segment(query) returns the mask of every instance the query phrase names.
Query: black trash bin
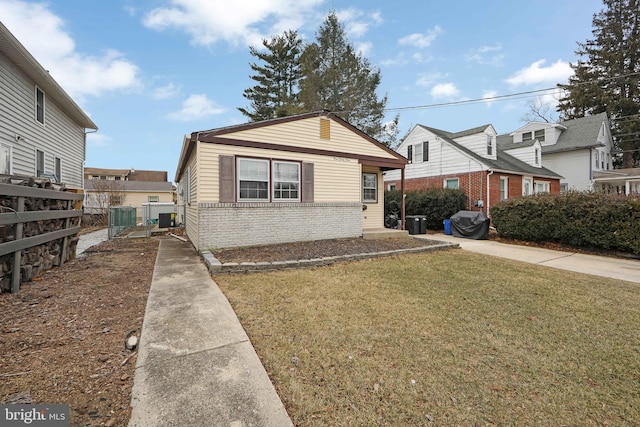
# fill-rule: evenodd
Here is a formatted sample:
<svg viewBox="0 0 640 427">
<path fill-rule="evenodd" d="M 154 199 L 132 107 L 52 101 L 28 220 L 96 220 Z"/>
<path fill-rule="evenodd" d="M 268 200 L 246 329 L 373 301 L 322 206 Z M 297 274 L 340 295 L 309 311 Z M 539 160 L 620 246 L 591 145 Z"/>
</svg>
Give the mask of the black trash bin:
<svg viewBox="0 0 640 427">
<path fill-rule="evenodd" d="M 419 217 L 420 221 L 420 229 L 419 234 L 426 234 L 427 228 L 427 223 L 426 216 L 421 216 Z"/>
<path fill-rule="evenodd" d="M 406 216 L 405 227 L 405 228 L 409 233 L 411 235 L 420 234 L 420 228 L 421 230 L 420 222 L 421 224 L 420 217 L 418 216 Z"/>
</svg>

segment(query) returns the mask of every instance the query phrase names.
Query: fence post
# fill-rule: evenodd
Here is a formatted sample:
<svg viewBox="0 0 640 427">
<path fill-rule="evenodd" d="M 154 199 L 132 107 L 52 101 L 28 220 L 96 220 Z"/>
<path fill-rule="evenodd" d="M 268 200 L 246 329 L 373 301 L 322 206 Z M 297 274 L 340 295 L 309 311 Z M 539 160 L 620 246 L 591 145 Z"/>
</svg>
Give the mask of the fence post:
<svg viewBox="0 0 640 427">
<path fill-rule="evenodd" d="M 11 292 L 16 293 L 20 290 L 21 274 L 21 250 L 17 250 L 14 254 L 13 270 L 12 275 L 12 281 Z M 24 195 L 17 197 L 17 208 L 16 213 L 18 217 L 24 211 L 25 199 Z M 17 241 L 23 238 L 23 222 L 17 222 L 15 228 L 15 240 Z"/>
</svg>

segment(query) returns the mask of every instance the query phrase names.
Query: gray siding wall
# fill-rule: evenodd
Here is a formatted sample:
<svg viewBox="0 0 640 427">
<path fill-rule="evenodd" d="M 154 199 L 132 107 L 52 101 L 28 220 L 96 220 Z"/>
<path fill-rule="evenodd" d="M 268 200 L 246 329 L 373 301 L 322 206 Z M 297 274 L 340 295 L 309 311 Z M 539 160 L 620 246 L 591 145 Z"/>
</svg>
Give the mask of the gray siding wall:
<svg viewBox="0 0 640 427">
<path fill-rule="evenodd" d="M 362 235 L 362 203 L 348 203 L 245 203 L 241 204 L 227 203 L 203 203 L 198 206 L 199 222 L 199 241 L 196 247 L 200 251 L 209 249 L 294 242 L 327 239 L 358 237 Z"/>
<path fill-rule="evenodd" d="M 37 122 L 35 116 L 35 92 L 36 84 L 32 81 L 0 52 L 0 143 L 10 146 L 12 150 L 12 174 L 35 176 L 35 149 L 45 152 L 45 173 L 55 173 L 55 157 L 61 158 L 61 181 L 70 187 L 83 188 L 83 163 L 85 159 L 85 151 L 84 128 L 77 124 L 58 108 L 56 101 L 45 92 L 45 125 Z M 24 139 L 16 140 L 16 135 L 20 135 Z"/>
</svg>

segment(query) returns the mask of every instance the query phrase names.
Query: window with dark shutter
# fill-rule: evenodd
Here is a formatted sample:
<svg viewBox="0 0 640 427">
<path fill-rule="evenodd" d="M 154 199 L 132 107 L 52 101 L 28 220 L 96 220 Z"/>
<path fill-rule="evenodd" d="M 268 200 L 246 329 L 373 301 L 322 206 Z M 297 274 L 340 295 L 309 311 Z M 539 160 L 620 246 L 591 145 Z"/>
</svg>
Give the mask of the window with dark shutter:
<svg viewBox="0 0 640 427">
<path fill-rule="evenodd" d="M 234 156 L 229 156 L 221 155 L 219 158 L 219 203 L 231 203 L 235 202 L 235 169 L 234 171 L 235 161 Z"/>
<path fill-rule="evenodd" d="M 407 148 L 407 158 L 409 161 L 410 162 L 412 161 L 413 147 L 414 146 L 410 145 Z"/>
<path fill-rule="evenodd" d="M 428 141 L 424 141 L 426 142 L 423 142 L 422 153 L 422 160 L 425 162 L 429 161 L 429 145 Z"/>
</svg>

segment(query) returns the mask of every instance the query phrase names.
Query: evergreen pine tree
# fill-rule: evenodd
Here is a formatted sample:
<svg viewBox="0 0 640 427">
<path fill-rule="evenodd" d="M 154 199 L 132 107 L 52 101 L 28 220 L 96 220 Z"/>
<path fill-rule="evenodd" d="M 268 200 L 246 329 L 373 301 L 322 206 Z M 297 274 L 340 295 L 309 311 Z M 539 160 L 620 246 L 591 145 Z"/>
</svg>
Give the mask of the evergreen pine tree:
<svg viewBox="0 0 640 427">
<path fill-rule="evenodd" d="M 578 44 L 579 48 L 576 52 L 582 59 L 576 64 L 572 64 L 575 73 L 567 85 L 559 85 L 567 94 L 561 99 L 558 109 L 565 120 L 605 112 L 609 113 L 615 146 L 622 151 L 622 167 L 632 167 L 640 163 L 640 0 L 603 0 L 605 8 L 593 17 L 593 39 Z"/>
<path fill-rule="evenodd" d="M 251 102 L 250 109 L 237 108 L 252 121 L 257 121 L 292 115 L 301 112 L 298 100 L 298 84 L 301 77 L 300 60 L 302 49 L 302 42 L 298 35 L 297 31 L 287 31 L 282 35 L 273 37 L 269 40 L 263 39 L 262 43 L 267 51 L 260 51 L 254 47 L 250 47 L 250 53 L 265 64 L 259 65 L 255 63 L 250 64 L 251 68 L 256 74 L 250 77 L 258 84 L 244 91 L 243 96 Z"/>
<path fill-rule="evenodd" d="M 306 111 L 329 110 L 373 137 L 380 137 L 382 133 L 382 121 L 387 98 L 378 99 L 376 91 L 381 79 L 379 69 L 374 69 L 366 58 L 356 52 L 353 46 L 346 38 L 344 26 L 340 24 L 335 13 L 331 12 L 321 26 L 316 36 L 316 41 L 306 46 L 301 57 L 302 72 L 303 76 L 300 85 L 300 101 Z"/>
</svg>

